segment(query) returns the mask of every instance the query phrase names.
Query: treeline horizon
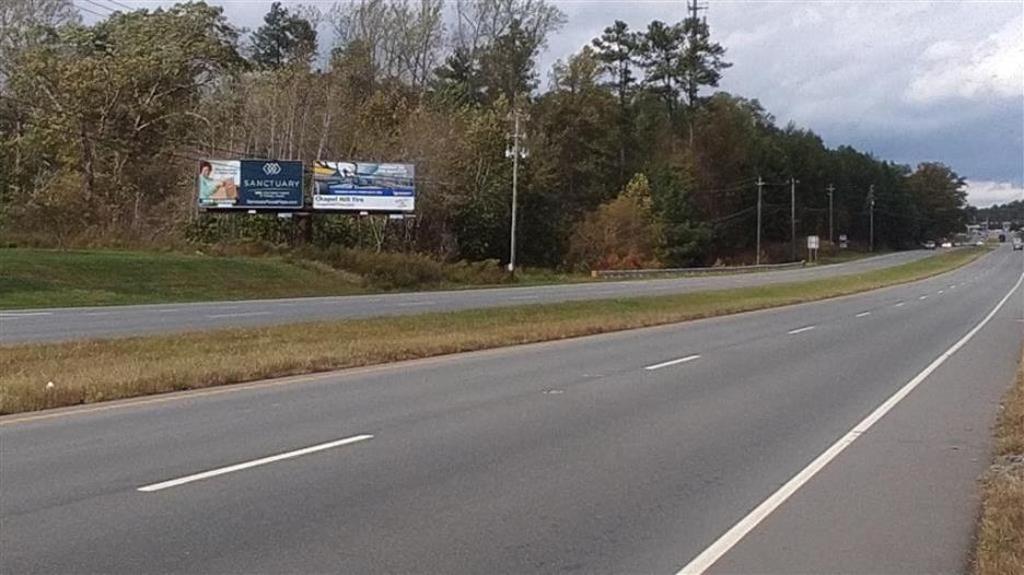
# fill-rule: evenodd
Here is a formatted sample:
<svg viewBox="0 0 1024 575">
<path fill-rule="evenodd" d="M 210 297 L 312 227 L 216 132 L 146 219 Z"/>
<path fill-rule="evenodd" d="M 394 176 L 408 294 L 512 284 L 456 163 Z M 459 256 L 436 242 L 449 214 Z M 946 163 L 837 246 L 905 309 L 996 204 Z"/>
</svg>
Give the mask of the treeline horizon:
<svg viewBox="0 0 1024 575">
<path fill-rule="evenodd" d="M 146 246 L 250 240 L 423 253 L 444 260 L 508 260 L 512 177 L 512 117 L 519 116 L 526 153 L 518 160 L 518 263 L 564 269 L 704 265 L 755 260 L 758 181 L 762 181 L 762 261 L 790 260 L 792 230 L 802 248 L 806 234 L 829 239 L 829 188 L 832 196 L 835 238 L 844 233 L 855 246 L 868 246 L 873 208 L 875 249 L 899 249 L 962 232 L 969 217 L 964 180 L 945 164 L 898 165 L 844 145 L 831 149 L 813 131 L 790 124 L 780 127 L 758 100 L 715 90 L 731 64 L 703 18 L 690 16 L 678 22 L 653 21 L 641 30 L 613 21 L 585 47 L 543 72 L 535 65 L 550 36 L 568 21 L 555 5 L 544 0 L 382 1 L 284 7 L 275 2 L 259 27 L 249 33 L 228 21 L 220 8 L 199 2 L 152 10 L 115 12 L 84 26 L 70 0 L 8 0 L 0 8 L 0 231 L 7 240 L 54 246 L 95 245 Z M 307 230 L 298 219 L 200 212 L 196 204 L 195 176 L 198 160 L 244 158 L 414 163 L 417 171 L 417 217 L 403 220 L 345 215 L 318 215 Z M 322 29 L 330 30 L 332 43 L 321 42 Z"/>
</svg>

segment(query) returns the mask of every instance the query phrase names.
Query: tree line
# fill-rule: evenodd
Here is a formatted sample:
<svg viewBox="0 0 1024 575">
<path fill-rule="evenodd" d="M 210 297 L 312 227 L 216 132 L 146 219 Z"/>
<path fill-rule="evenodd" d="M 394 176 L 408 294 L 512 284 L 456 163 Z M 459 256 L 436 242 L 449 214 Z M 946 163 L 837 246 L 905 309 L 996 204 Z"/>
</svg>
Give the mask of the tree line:
<svg viewBox="0 0 1024 575">
<path fill-rule="evenodd" d="M 703 18 L 691 16 L 676 23 L 653 21 L 641 30 L 614 21 L 588 45 L 542 72 L 536 64 L 550 37 L 568 23 L 564 13 L 547 0 L 373 0 L 293 7 L 275 4 L 251 33 L 228 21 L 220 8 L 195 1 L 153 10 L 114 11 L 86 26 L 69 0 L 6 0 L 0 8 L 0 216 L 4 236 L 62 245 L 95 244 L 143 245 L 252 238 L 275 242 L 301 241 L 300 221 L 261 216 L 203 214 L 195 208 L 195 170 L 199 158 L 254 158 L 410 162 L 417 166 L 417 217 L 405 220 L 337 215 L 314 218 L 305 238 L 313 243 L 426 253 L 447 260 L 508 260 L 512 161 L 507 153 L 513 112 L 522 118 L 528 155 L 519 162 L 519 261 L 530 265 L 565 268 L 679 266 L 753 260 L 760 178 L 764 257 L 779 260 L 789 257 L 791 193 L 795 188 L 796 233 L 828 236 L 831 186 L 835 235 L 846 234 L 854 244 L 868 244 L 870 210 L 874 209 L 874 245 L 900 249 L 960 231 L 966 220 L 964 182 L 949 166 L 928 162 L 911 169 L 848 147 L 828 148 L 813 131 L 790 124 L 781 127 L 758 100 L 715 90 L 731 64 Z"/>
</svg>

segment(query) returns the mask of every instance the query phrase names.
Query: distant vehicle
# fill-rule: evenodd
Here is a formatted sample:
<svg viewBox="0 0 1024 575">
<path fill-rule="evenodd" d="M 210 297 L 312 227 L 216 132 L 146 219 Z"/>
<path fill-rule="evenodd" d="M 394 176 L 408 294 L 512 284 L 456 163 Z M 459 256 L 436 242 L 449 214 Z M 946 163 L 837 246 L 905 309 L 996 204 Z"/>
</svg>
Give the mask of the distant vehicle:
<svg viewBox="0 0 1024 575">
<path fill-rule="evenodd" d="M 1000 243 L 1005 243 L 1007 239 L 1006 234 L 1002 233 L 1000 233 L 998 237 Z"/>
<path fill-rule="evenodd" d="M 1024 241 L 1020 238 L 1014 238 L 1012 245 L 1014 251 L 1019 250 L 1024 251 Z"/>
<path fill-rule="evenodd" d="M 936 243 L 933 241 L 929 240 L 924 242 L 923 246 L 925 249 L 932 250 L 936 249 Z"/>
<path fill-rule="evenodd" d="M 975 246 L 982 247 L 986 244 L 985 243 L 983 240 L 978 240 L 975 242 Z"/>
<path fill-rule="evenodd" d="M 942 249 L 943 248 L 952 248 L 953 246 L 952 242 L 946 241 L 941 244 Z"/>
</svg>

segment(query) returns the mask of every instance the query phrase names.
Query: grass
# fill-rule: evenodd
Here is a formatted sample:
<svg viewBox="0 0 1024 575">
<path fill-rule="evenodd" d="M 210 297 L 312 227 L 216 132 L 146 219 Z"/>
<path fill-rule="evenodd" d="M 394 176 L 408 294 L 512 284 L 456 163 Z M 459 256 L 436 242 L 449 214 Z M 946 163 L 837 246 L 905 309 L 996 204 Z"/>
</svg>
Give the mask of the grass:
<svg viewBox="0 0 1024 575">
<path fill-rule="evenodd" d="M 422 255 L 376 253 L 342 249 L 300 251 L 293 254 L 260 255 L 153 252 L 103 250 L 74 250 L 18 249 L 0 249 L 0 309 L 146 304 L 316 296 L 330 296 L 415 289 L 460 289 L 509 285 L 508 273 L 495 261 L 444 263 Z M 534 285 L 594 281 L 587 275 L 532 268 L 517 270 L 515 285 Z"/>
<path fill-rule="evenodd" d="M 645 327 L 835 297 L 925 278 L 963 265 L 985 252 L 973 249 L 948 253 L 892 268 L 822 280 L 655 297 L 600 300 L 382 318 L 220 330 L 185 334 L 0 347 L 0 414 L 5 414 L 321 371 Z"/>
<path fill-rule="evenodd" d="M 365 292 L 359 277 L 335 270 L 329 266 L 310 262 L 290 262 L 278 257 L 215 257 L 169 253 L 110 251 L 65 251 L 30 249 L 1 249 L 0 254 L 0 309 L 156 303 L 351 294 Z"/>
<path fill-rule="evenodd" d="M 1024 348 L 1016 380 L 1016 384 L 1003 403 L 1003 409 L 996 431 L 996 462 L 989 471 L 982 490 L 982 510 L 975 553 L 975 575 L 1018 575 L 1024 572 Z"/>
</svg>

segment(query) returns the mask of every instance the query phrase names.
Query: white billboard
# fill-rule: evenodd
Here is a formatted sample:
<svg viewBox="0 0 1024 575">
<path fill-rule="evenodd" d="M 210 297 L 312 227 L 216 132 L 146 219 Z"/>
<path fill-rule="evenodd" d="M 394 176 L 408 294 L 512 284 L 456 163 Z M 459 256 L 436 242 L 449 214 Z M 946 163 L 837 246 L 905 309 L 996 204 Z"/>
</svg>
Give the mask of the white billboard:
<svg viewBox="0 0 1024 575">
<path fill-rule="evenodd" d="M 313 170 L 314 189 L 313 209 L 376 212 L 413 212 L 415 208 L 415 166 L 411 164 L 397 164 L 341 161 L 337 162 L 315 162 Z"/>
</svg>

